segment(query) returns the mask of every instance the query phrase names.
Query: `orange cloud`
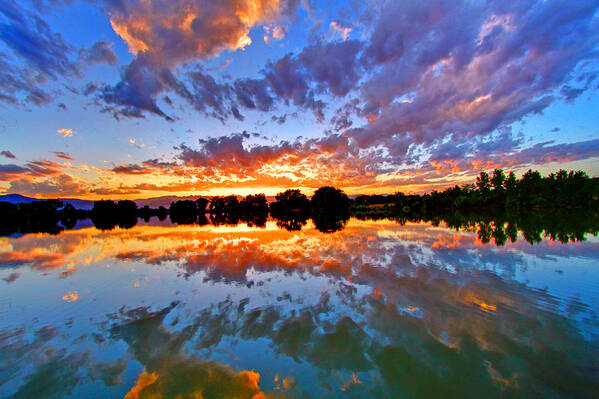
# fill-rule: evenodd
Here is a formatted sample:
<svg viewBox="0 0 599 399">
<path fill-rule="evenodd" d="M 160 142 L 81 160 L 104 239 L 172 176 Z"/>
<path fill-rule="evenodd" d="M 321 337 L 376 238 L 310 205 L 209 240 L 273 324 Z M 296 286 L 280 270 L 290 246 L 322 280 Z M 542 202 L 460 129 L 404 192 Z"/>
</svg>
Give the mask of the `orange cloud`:
<svg viewBox="0 0 599 399">
<path fill-rule="evenodd" d="M 63 137 L 72 137 L 76 132 L 72 129 L 71 129 L 62 128 L 57 130 L 58 133 L 63 135 Z"/>
<path fill-rule="evenodd" d="M 131 53 L 146 56 L 159 65 L 172 65 L 192 60 L 216 55 L 225 50 L 242 49 L 251 44 L 250 29 L 260 23 L 275 21 L 281 15 L 283 7 L 279 0 L 230 0 L 215 2 L 201 0 L 189 1 L 180 0 L 164 2 L 135 0 L 127 2 L 122 8 L 113 9 L 110 14 L 110 22 L 113 29 L 127 44 Z"/>
</svg>

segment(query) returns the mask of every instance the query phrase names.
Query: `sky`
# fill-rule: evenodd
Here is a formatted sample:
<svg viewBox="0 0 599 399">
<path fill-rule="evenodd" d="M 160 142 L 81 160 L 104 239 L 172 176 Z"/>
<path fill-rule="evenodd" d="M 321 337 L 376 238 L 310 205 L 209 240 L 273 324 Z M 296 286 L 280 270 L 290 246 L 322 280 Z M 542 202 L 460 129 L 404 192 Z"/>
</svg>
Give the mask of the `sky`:
<svg viewBox="0 0 599 399">
<path fill-rule="evenodd" d="M 318 186 L 333 185 L 351 193 L 419 193 L 471 182 L 480 171 L 500 168 L 520 174 L 531 167 L 545 174 L 561 169 L 583 169 L 592 176 L 599 176 L 599 1 L 515 0 L 510 2 L 449 0 L 445 1 L 192 0 L 4 0 L 0 2 L 0 194 L 15 193 L 42 198 L 68 197 L 92 199 L 145 198 L 166 195 L 216 195 L 262 193 L 273 195 L 288 188 L 298 188 L 310 195 Z"/>
</svg>

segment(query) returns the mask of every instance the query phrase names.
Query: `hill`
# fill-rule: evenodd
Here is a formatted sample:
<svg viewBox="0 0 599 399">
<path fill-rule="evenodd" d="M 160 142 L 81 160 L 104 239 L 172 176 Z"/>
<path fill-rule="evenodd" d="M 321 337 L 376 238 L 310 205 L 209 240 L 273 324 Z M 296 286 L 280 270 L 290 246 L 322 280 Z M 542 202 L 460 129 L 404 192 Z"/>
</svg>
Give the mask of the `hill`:
<svg viewBox="0 0 599 399">
<path fill-rule="evenodd" d="M 5 195 L 0 195 L 0 201 L 10 202 L 14 204 L 19 203 L 28 203 L 38 201 L 43 201 L 43 199 L 39 199 L 28 197 L 18 194 L 7 194 Z M 70 204 L 76 208 L 79 209 L 89 210 L 93 208 L 94 201 L 85 200 L 68 198 L 56 198 L 64 203 L 62 204 Z"/>
</svg>

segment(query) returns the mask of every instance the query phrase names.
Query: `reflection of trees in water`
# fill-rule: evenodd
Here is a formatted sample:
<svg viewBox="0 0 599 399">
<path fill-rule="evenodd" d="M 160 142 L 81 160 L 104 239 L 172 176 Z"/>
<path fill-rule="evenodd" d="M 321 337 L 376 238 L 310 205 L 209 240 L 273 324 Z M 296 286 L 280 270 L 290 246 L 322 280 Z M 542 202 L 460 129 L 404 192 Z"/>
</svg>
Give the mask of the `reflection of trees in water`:
<svg viewBox="0 0 599 399">
<path fill-rule="evenodd" d="M 512 242 L 517 241 L 519 231 L 525 240 L 531 244 L 539 243 L 545 239 L 549 239 L 563 243 L 585 241 L 587 233 L 595 236 L 599 235 L 599 214 L 591 211 L 588 212 L 574 212 L 569 214 L 559 213 L 531 213 L 508 218 L 479 215 L 462 216 L 457 213 L 450 221 L 446 221 L 448 227 L 458 229 L 467 229 L 474 226 L 482 243 L 490 243 L 492 239 L 497 246 L 504 246 L 508 239 Z"/>
<path fill-rule="evenodd" d="M 239 216 L 234 214 L 224 215 L 226 214 L 210 214 L 210 221 L 212 225 L 219 226 L 223 225 L 230 226 L 234 226 L 239 224 Z"/>
<path fill-rule="evenodd" d="M 290 215 L 282 215 L 278 217 L 275 217 L 276 224 L 280 229 L 284 229 L 288 231 L 299 231 L 307 224 L 308 216 L 300 213 Z"/>
<path fill-rule="evenodd" d="M 248 227 L 252 227 L 263 228 L 266 226 L 267 216 L 267 214 L 246 214 L 241 217 L 240 220 L 246 223 Z"/>
<path fill-rule="evenodd" d="M 599 235 L 599 212 L 591 209 L 585 210 L 570 210 L 566 212 L 533 212 L 513 214 L 507 213 L 443 213 L 425 216 L 399 216 L 387 213 L 360 214 L 356 219 L 367 220 L 389 219 L 403 226 L 407 222 L 428 222 L 435 226 L 442 224 L 457 230 L 475 231 L 482 243 L 493 243 L 500 246 L 517 241 L 520 234 L 528 243 L 535 244 L 547 239 L 563 243 L 584 241 L 588 234 Z M 132 201 L 97 201 L 92 211 L 79 211 L 68 205 L 59 210 L 60 201 L 41 201 L 28 204 L 14 205 L 0 202 L 0 210 L 6 217 L 0 229 L 0 235 L 40 232 L 59 234 L 62 230 L 74 228 L 78 220 L 90 217 L 94 226 L 101 230 L 112 230 L 117 226 L 126 229 L 136 226 L 138 216 L 147 221 L 156 215 L 162 222 L 167 216 L 166 208 L 151 209 L 147 207 L 137 209 Z M 174 224 L 223 225 L 233 226 L 243 222 L 250 227 L 264 228 L 268 217 L 261 195 L 238 203 L 235 212 L 209 214 L 209 221 L 205 214 L 197 211 L 196 201 L 179 201 L 171 205 L 170 220 Z M 312 219 L 317 230 L 327 233 L 343 230 L 349 219 L 348 207 L 338 205 L 344 201 L 342 196 L 336 200 L 322 199 L 323 205 L 315 207 L 312 211 L 278 210 L 272 214 L 278 227 L 290 231 L 299 231 L 305 226 L 308 218 Z M 224 210 L 229 208 L 228 197 L 222 197 Z"/>
<path fill-rule="evenodd" d="M 312 220 L 316 229 L 323 233 L 330 233 L 342 230 L 345 226 L 350 216 L 339 216 L 341 215 L 334 216 L 330 216 L 324 215 L 319 217 L 313 216 Z"/>
<path fill-rule="evenodd" d="M 508 241 L 517 242 L 520 232 L 525 241 L 531 244 L 536 244 L 548 239 L 564 243 L 585 241 L 588 234 L 595 236 L 599 235 L 599 212 L 591 210 L 584 211 L 580 210 L 571 210 L 571 212 L 557 212 L 498 215 L 475 213 L 464 214 L 457 212 L 450 214 L 442 214 L 431 217 L 403 217 L 384 215 L 373 216 L 372 215 L 356 217 L 361 220 L 392 220 L 401 225 L 411 222 L 415 223 L 428 222 L 435 226 L 439 226 L 442 222 L 448 227 L 460 231 L 472 231 L 477 233 L 481 242 L 486 244 L 492 241 L 498 246 L 504 246 Z"/>
<path fill-rule="evenodd" d="M 0 213 L 2 220 L 0 224 L 0 235 L 23 234 L 45 232 L 51 234 L 57 234 L 64 228 L 60 224 L 61 219 L 70 219 L 71 213 L 58 211 L 62 206 L 62 202 L 55 200 L 49 200 L 45 201 L 36 201 L 28 203 L 14 204 L 0 201 Z"/>
</svg>

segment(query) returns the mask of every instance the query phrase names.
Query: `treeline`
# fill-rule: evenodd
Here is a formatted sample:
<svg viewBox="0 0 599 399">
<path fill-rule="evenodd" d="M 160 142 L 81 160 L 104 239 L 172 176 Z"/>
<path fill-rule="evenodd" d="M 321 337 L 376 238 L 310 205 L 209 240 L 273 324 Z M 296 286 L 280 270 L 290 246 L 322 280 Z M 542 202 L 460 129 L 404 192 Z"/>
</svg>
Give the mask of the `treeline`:
<svg viewBox="0 0 599 399">
<path fill-rule="evenodd" d="M 65 205 L 59 200 L 52 199 L 43 201 L 35 201 L 28 203 L 13 204 L 8 202 L 0 202 L 0 214 L 3 220 L 0 229 L 0 235 L 36 233 L 44 233 L 57 234 L 63 230 L 74 228 L 79 220 L 91 219 L 92 223 L 98 228 L 103 230 L 112 229 L 118 226 L 122 228 L 129 228 L 136 225 L 138 216 L 147 221 L 154 216 L 164 221 L 168 214 L 168 210 L 162 206 L 156 209 L 145 207 L 138 208 L 134 202 L 129 200 L 116 201 L 102 200 L 95 202 L 92 210 L 83 210 L 74 208 L 70 203 Z"/>
<path fill-rule="evenodd" d="M 562 170 L 544 177 L 537 171 L 528 170 L 519 180 L 512 171 L 507 176 L 502 169 L 495 169 L 491 175 L 482 171 L 474 184 L 457 185 L 442 191 L 435 191 L 422 195 L 407 195 L 398 192 L 392 195 L 363 195 L 355 198 L 352 208 L 352 215 L 408 215 L 424 217 L 435 214 L 459 211 L 478 211 L 518 213 L 526 212 L 563 210 L 578 208 L 597 208 L 599 204 L 599 178 L 591 178 L 583 171 L 569 171 Z"/>
<path fill-rule="evenodd" d="M 343 228 L 350 215 L 349 211 L 351 202 L 347 195 L 341 190 L 331 187 L 322 187 L 316 191 L 311 200 L 297 189 L 290 189 L 276 195 L 275 201 L 269 204 L 264 194 L 249 195 L 241 198 L 234 195 L 213 197 L 209 201 L 201 197 L 198 201 L 183 200 L 172 203 L 169 210 L 171 221 L 181 224 L 189 224 L 193 223 L 202 224 L 209 223 L 206 214 L 210 218 L 210 222 L 215 225 L 235 225 L 241 222 L 247 223 L 249 227 L 264 227 L 269 215 L 273 216 L 280 227 L 290 230 L 299 230 L 306 224 L 308 219 L 312 218 L 317 228 L 324 232 L 332 232 Z"/>
<path fill-rule="evenodd" d="M 480 173 L 474 184 L 458 185 L 442 191 L 435 191 L 421 195 L 406 195 L 400 192 L 390 195 L 361 195 L 352 200 L 340 189 L 328 186 L 319 188 L 310 199 L 295 188 L 276 194 L 275 200 L 269 204 L 264 194 L 251 195 L 240 197 L 234 195 L 174 201 L 168 208 L 137 207 L 134 201 L 127 200 L 117 201 L 102 200 L 95 202 L 92 210 L 78 210 L 69 204 L 64 206 L 59 200 L 51 200 L 17 204 L 0 202 L 0 211 L 4 218 L 0 231 L 2 235 L 39 232 L 58 233 L 62 230 L 73 228 L 78 220 L 90 218 L 95 226 L 105 231 L 116 227 L 127 228 L 134 226 L 139 218 L 149 221 L 152 216 L 162 221 L 169 217 L 171 222 L 179 224 L 226 224 L 233 225 L 243 222 L 251 226 L 264 227 L 270 214 L 279 227 L 289 230 L 300 230 L 311 218 L 319 231 L 332 232 L 342 229 L 351 215 L 360 218 L 388 218 L 396 220 L 417 220 L 434 221 L 439 219 L 451 221 L 458 215 L 468 214 L 487 215 L 495 220 L 520 218 L 519 215 L 562 213 L 577 210 L 599 210 L 599 179 L 589 177 L 585 172 L 561 170 L 544 177 L 537 171 L 530 170 L 518 180 L 513 172 L 507 175 L 499 168 L 490 175 L 485 172 Z"/>
<path fill-rule="evenodd" d="M 585 241 L 588 235 L 599 236 L 599 211 L 595 209 L 588 209 L 576 208 L 574 209 L 551 212 L 528 212 L 509 214 L 500 214 L 489 212 L 472 211 L 464 213 L 460 211 L 435 215 L 431 214 L 425 216 L 413 214 L 394 215 L 387 213 L 351 215 L 362 220 L 391 220 L 398 224 L 403 225 L 407 223 L 429 223 L 434 226 L 444 225 L 449 228 L 459 231 L 475 232 L 483 244 L 493 243 L 498 246 L 503 246 L 508 243 L 518 241 L 520 238 L 531 244 L 535 244 L 547 239 L 558 242 L 565 243 Z"/>
<path fill-rule="evenodd" d="M 241 222 L 246 223 L 251 227 L 265 227 L 269 213 L 276 217 L 278 225 L 289 230 L 299 230 L 312 217 L 316 225 L 322 232 L 331 232 L 342 228 L 349 217 L 350 200 L 341 190 L 331 187 L 323 187 L 316 191 L 311 200 L 298 190 L 288 190 L 277 195 L 275 200 L 270 206 L 264 194 L 249 195 L 241 198 L 234 195 L 213 197 L 209 200 L 205 198 L 194 200 L 180 200 L 171 203 L 168 209 L 162 206 L 156 209 L 146 206 L 138 208 L 134 201 L 128 200 L 115 201 L 107 200 L 95 201 L 92 210 L 78 210 L 69 204 L 64 205 L 60 200 L 37 201 L 29 203 L 13 204 L 6 202 L 0 202 L 0 211 L 4 218 L 0 234 L 5 235 L 42 232 L 57 234 L 62 230 L 74 228 L 79 220 L 90 218 L 95 227 L 104 230 L 110 230 L 116 227 L 129 228 L 136 225 L 139 217 L 147 221 L 152 217 L 156 217 L 161 221 L 169 217 L 172 223 L 181 224 L 194 224 L 235 225 Z"/>
<path fill-rule="evenodd" d="M 2 218 L 2 223 L 0 223 L 0 235 L 9 235 L 17 233 L 25 234 L 28 233 L 38 233 L 42 232 L 56 234 L 65 228 L 73 228 L 79 219 L 83 219 L 88 217 L 88 211 L 78 210 L 68 203 L 64 208 L 62 202 L 58 200 L 48 200 L 46 201 L 38 201 L 27 203 L 14 204 L 7 202 L 0 202 L 0 214 Z"/>
</svg>

